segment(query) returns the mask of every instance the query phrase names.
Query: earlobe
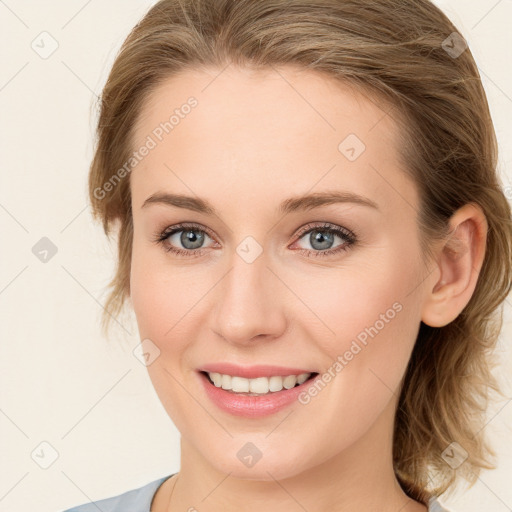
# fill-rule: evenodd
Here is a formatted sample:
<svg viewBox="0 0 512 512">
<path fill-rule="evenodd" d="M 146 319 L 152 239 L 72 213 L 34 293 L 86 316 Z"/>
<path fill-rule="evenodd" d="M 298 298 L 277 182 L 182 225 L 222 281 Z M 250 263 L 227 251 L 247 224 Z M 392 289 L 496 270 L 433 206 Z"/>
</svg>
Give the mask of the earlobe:
<svg viewBox="0 0 512 512">
<path fill-rule="evenodd" d="M 474 203 L 470 203 L 457 210 L 450 220 L 450 234 L 446 241 L 441 247 L 437 260 L 437 264 L 440 276 L 432 287 L 432 281 L 426 281 L 426 286 L 433 288 L 425 290 L 427 294 L 423 305 L 422 318 L 423 322 L 433 327 L 442 327 L 453 321 L 461 312 L 470 300 L 473 294 L 484 259 L 487 234 L 487 223 L 484 215 L 480 207 Z"/>
</svg>

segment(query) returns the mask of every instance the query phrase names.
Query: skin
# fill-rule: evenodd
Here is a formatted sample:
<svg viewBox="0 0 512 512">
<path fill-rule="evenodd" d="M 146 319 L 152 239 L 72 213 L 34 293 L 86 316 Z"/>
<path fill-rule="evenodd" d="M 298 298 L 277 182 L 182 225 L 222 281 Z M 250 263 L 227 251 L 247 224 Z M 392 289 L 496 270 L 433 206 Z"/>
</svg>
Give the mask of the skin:
<svg viewBox="0 0 512 512">
<path fill-rule="evenodd" d="M 481 208 L 470 203 L 456 212 L 450 221 L 454 234 L 450 243 L 436 246 L 436 260 L 428 267 L 422 264 L 416 223 L 419 195 L 400 167 L 397 150 L 397 128 L 392 117 L 366 96 L 309 71 L 285 68 L 257 72 L 230 67 L 226 69 L 190 70 L 160 84 L 145 104 L 133 138 L 137 148 L 170 113 L 193 95 L 199 103 L 133 170 L 130 176 L 134 227 L 130 295 L 142 339 L 149 338 L 161 352 L 147 370 L 163 406 L 181 434 L 181 467 L 169 510 L 199 510 L 213 512 L 231 510 L 286 512 L 299 510 L 426 512 L 426 506 L 409 498 L 399 487 L 392 468 L 392 428 L 400 385 L 421 321 L 433 326 L 445 325 L 457 317 L 472 296 L 484 256 L 487 227 Z M 306 406 L 298 402 L 271 416 L 254 419 L 233 416 L 218 409 L 206 396 L 195 371 L 205 363 L 227 361 L 245 365 L 265 363 L 326 371 L 362 331 L 373 324 L 397 302 L 403 307 Z M 212 231 L 213 237 L 205 235 L 201 256 L 175 255 L 154 241 L 155 235 L 180 222 L 192 222 Z M 334 190 L 355 192 L 376 202 L 379 210 L 351 203 L 337 203 L 281 216 L 276 207 L 290 196 Z M 314 257 L 321 249 L 311 243 L 310 234 L 295 236 L 303 225 L 328 223 L 351 230 L 358 240 L 345 251 L 323 257 Z M 217 216 L 163 204 L 142 205 L 150 195 L 167 191 L 206 199 L 219 212 Z M 349 161 L 337 147 L 352 132 L 367 146 L 357 160 Z M 253 236 L 264 252 L 250 264 L 235 252 L 246 236 Z M 170 493 L 176 481 L 176 476 L 161 485 L 152 504 L 153 512 L 167 511 Z M 263 455 L 253 467 L 245 467 L 236 454 L 248 441 L 256 445 Z M 186 251 L 179 233 L 166 242 Z M 328 249 L 347 243 L 335 235 Z"/>
</svg>

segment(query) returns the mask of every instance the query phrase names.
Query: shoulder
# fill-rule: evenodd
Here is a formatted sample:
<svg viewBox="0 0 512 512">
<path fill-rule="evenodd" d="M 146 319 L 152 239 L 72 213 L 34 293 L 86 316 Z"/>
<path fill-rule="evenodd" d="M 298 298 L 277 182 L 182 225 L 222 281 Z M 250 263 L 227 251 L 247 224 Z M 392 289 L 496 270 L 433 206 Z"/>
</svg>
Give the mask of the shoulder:
<svg viewBox="0 0 512 512">
<path fill-rule="evenodd" d="M 449 510 L 445 508 L 439 503 L 435 497 L 431 497 L 428 503 L 428 512 L 450 512 Z"/>
<path fill-rule="evenodd" d="M 150 506 L 153 498 L 161 484 L 173 475 L 169 475 L 155 480 L 135 489 L 130 490 L 118 495 L 93 502 L 90 502 L 68 509 L 62 512 L 98 512 L 99 509 L 103 512 L 125 512 L 129 510 L 132 512 L 150 512 Z"/>
</svg>

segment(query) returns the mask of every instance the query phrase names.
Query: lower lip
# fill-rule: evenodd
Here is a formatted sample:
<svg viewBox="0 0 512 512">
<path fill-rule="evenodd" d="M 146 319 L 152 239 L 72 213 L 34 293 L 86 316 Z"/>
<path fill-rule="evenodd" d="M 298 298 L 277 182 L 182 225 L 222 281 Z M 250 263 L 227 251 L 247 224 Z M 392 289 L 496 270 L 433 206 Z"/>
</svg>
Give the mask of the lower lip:
<svg viewBox="0 0 512 512">
<path fill-rule="evenodd" d="M 210 382 L 208 376 L 200 372 L 198 372 L 207 395 L 219 408 L 233 415 L 247 417 L 261 417 L 273 414 L 287 407 L 297 400 L 299 395 L 309 387 L 320 375 L 319 374 L 309 379 L 302 384 L 289 389 L 284 389 L 278 392 L 272 392 L 268 394 L 259 396 L 250 396 L 241 394 L 237 394 L 217 387 Z"/>
</svg>

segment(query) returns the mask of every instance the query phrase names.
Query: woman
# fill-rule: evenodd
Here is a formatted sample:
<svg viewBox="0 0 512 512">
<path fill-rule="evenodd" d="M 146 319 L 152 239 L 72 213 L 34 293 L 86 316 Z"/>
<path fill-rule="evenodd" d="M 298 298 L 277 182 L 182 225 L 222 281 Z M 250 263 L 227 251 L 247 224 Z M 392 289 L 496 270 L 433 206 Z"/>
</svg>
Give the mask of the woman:
<svg viewBox="0 0 512 512">
<path fill-rule="evenodd" d="M 97 144 L 89 180 L 92 208 L 108 236 L 117 227 L 119 259 L 107 307 L 111 314 L 119 313 L 128 297 L 136 315 L 145 362 L 158 397 L 181 434 L 181 470 L 121 495 L 70 509 L 76 511 L 272 510 L 416 512 L 444 510 L 436 498 L 463 479 L 474 483 L 481 468 L 489 468 L 492 451 L 484 439 L 482 402 L 497 385 L 490 373 L 490 354 L 500 329 L 500 308 L 511 288 L 511 212 L 496 175 L 497 145 L 486 98 L 471 51 L 448 18 L 428 0 L 404 2 L 352 0 L 162 0 L 152 7 L 125 41 L 103 90 Z"/>
</svg>

